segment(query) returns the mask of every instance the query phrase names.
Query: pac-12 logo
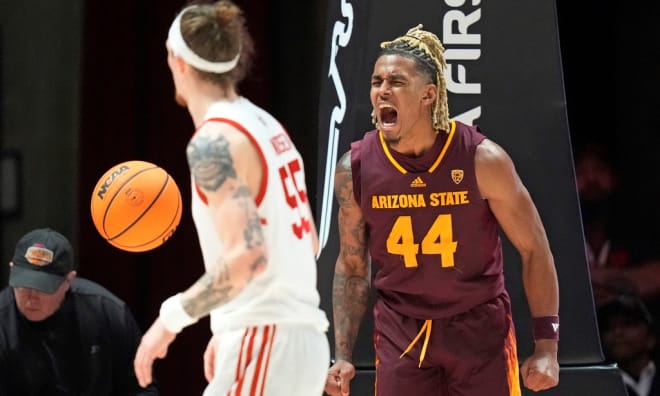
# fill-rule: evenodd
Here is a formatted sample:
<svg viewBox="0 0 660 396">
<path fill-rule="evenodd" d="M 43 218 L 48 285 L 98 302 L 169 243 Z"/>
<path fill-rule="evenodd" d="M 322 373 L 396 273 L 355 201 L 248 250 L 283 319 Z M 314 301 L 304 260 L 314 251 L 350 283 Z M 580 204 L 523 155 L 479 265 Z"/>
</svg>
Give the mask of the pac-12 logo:
<svg viewBox="0 0 660 396">
<path fill-rule="evenodd" d="M 464 171 L 461 169 L 453 169 L 451 172 L 451 177 L 455 184 L 459 184 L 463 179 L 464 175 Z"/>
</svg>

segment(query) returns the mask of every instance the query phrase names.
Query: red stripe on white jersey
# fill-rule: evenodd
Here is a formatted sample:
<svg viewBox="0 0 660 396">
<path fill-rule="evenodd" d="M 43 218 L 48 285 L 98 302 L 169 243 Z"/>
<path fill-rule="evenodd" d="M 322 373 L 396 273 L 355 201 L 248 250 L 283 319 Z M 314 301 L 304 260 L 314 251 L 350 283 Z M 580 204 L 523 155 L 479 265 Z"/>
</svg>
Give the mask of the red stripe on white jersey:
<svg viewBox="0 0 660 396">
<path fill-rule="evenodd" d="M 266 354 L 266 350 L 269 344 L 272 346 L 270 335 L 271 326 L 265 326 L 264 328 L 262 340 L 256 365 L 255 370 L 255 379 L 261 380 L 262 388 L 263 390 L 263 385 L 265 382 L 265 378 L 267 361 L 264 361 Z M 258 381 L 253 381 L 250 390 L 250 395 L 253 396 L 257 394 L 256 392 L 258 383 Z M 259 393 L 262 394 L 263 392 Z"/>
<path fill-rule="evenodd" d="M 266 360 L 264 370 L 264 375 L 263 373 L 264 380 L 262 383 L 259 395 L 262 396 L 264 395 L 264 389 L 265 381 L 267 377 L 268 370 L 270 359 L 276 331 L 276 327 L 277 326 L 273 325 L 273 329 L 268 348 L 268 353 L 266 357 Z"/>
<path fill-rule="evenodd" d="M 246 329 L 242 339 L 238 357 L 236 372 L 236 384 L 234 390 L 229 392 L 226 396 L 252 396 L 263 395 L 276 327 L 273 325 L 253 327 Z"/>
</svg>

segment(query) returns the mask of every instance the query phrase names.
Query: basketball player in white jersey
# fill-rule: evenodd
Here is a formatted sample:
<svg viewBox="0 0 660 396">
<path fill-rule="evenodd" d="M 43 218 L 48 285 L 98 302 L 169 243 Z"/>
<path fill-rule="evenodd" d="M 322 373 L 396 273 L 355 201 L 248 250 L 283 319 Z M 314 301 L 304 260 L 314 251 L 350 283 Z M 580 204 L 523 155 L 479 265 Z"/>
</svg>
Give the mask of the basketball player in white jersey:
<svg viewBox="0 0 660 396">
<path fill-rule="evenodd" d="M 165 357 L 169 346 L 181 330 L 209 314 L 213 335 L 205 354 L 205 376 L 210 381 L 203 395 L 230 395 L 307 396 L 322 395 L 330 356 L 326 333 L 328 322 L 325 312 L 319 308 L 320 298 L 317 288 L 316 253 L 318 249 L 318 239 L 307 195 L 303 160 L 282 125 L 269 114 L 239 94 L 236 85 L 246 74 L 253 48 L 241 10 L 230 1 L 222 0 L 212 4 L 190 6 L 182 10 L 171 25 L 167 39 L 168 61 L 175 85 L 177 102 L 187 108 L 195 125 L 195 131 L 186 148 L 192 183 L 192 212 L 205 265 L 205 273 L 188 289 L 169 298 L 162 303 L 158 317 L 144 336 L 136 354 L 134 364 L 137 377 L 143 387 L 151 382 L 154 359 Z"/>
</svg>

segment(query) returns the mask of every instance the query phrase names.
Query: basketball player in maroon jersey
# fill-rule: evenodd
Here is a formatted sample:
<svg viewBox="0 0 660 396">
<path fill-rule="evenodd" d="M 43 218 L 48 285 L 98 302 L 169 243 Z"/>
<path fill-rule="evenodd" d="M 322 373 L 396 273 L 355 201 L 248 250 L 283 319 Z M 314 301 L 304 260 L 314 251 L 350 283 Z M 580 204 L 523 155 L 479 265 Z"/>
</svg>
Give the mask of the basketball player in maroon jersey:
<svg viewBox="0 0 660 396">
<path fill-rule="evenodd" d="M 393 41 L 382 43 L 371 81 L 372 116 L 377 129 L 366 133 L 339 161 L 335 177 L 340 243 L 333 284 L 333 306 L 336 360 L 329 370 L 325 391 L 330 395 L 349 395 L 350 381 L 355 375 L 352 352 L 362 318 L 369 304 L 372 261 L 377 268 L 373 282 L 376 292 L 374 311 L 374 341 L 376 356 L 376 395 L 381 396 L 419 395 L 450 396 L 509 396 L 521 394 L 520 377 L 527 388 L 538 391 L 557 386 L 559 369 L 557 358 L 559 332 L 558 283 L 554 261 L 540 216 L 509 155 L 501 147 L 484 136 L 479 129 L 448 118 L 444 49 L 438 37 L 419 26 Z M 510 300 L 504 283 L 502 246 L 498 231 L 500 227 L 521 255 L 524 287 L 534 325 L 535 352 L 519 367 Z"/>
</svg>

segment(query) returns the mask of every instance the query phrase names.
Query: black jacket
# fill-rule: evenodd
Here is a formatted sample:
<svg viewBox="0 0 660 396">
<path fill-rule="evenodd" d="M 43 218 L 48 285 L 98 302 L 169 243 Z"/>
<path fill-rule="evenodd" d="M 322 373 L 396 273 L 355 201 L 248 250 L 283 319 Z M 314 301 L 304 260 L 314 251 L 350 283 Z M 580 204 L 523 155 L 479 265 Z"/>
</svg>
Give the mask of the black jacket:
<svg viewBox="0 0 660 396">
<path fill-rule="evenodd" d="M 160 394 L 154 384 L 144 390 L 138 385 L 133 368 L 133 359 L 142 334 L 132 314 L 124 302 L 103 287 L 89 280 L 75 278 L 61 307 L 52 317 L 40 322 L 28 322 L 16 308 L 13 290 L 10 286 L 0 292 L 0 396 L 74 395 L 79 396 L 127 396 L 131 395 L 154 396 Z M 68 393 L 60 388 L 78 388 Z M 58 376 L 67 379 L 57 383 Z"/>
<path fill-rule="evenodd" d="M 648 396 L 660 396 L 660 372 L 656 371 L 656 373 L 653 379 L 651 388 Z M 626 389 L 629 396 L 638 396 L 637 392 L 632 388 L 626 384 Z M 656 370 L 660 370 L 660 366 L 656 360 Z"/>
</svg>

